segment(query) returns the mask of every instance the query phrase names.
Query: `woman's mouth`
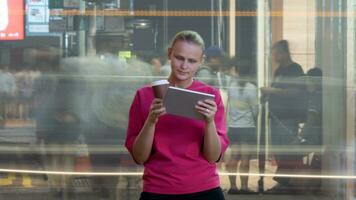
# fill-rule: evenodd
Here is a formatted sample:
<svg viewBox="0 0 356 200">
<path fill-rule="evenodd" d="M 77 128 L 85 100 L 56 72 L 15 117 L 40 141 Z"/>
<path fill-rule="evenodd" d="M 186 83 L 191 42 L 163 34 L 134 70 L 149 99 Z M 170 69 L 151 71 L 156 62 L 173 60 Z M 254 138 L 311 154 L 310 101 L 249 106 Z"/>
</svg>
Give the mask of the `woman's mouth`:
<svg viewBox="0 0 356 200">
<path fill-rule="evenodd" d="M 179 71 L 177 72 L 181 75 L 185 75 L 189 72 L 185 72 Z"/>
</svg>

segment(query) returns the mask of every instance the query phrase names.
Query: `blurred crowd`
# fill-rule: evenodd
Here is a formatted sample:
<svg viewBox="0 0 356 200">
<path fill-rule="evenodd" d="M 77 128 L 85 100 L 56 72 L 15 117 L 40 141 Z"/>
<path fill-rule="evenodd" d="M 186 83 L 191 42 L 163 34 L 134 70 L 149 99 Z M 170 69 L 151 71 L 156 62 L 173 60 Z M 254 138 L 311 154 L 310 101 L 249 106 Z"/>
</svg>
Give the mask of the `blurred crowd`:
<svg viewBox="0 0 356 200">
<path fill-rule="evenodd" d="M 78 152 L 68 147 L 80 144 L 85 144 L 86 151 L 90 158 L 91 170 L 96 171 L 119 169 L 125 170 L 129 167 L 135 165 L 126 151 L 122 150 L 125 138 L 129 106 L 136 90 L 140 87 L 158 79 L 166 79 L 170 73 L 170 64 L 165 55 L 137 55 L 137 57 L 123 59 L 109 53 L 100 53 L 93 57 L 75 57 L 52 59 L 47 59 L 43 54 L 41 67 L 34 69 L 29 68 L 13 71 L 3 66 L 0 71 L 0 124 L 4 128 L 6 120 L 29 120 L 36 124 L 36 132 L 39 143 L 49 147 L 54 145 L 60 148 L 54 153 L 50 151 L 45 153 L 44 168 L 51 171 L 75 171 L 75 161 Z M 271 88 L 258 88 L 256 82 L 256 64 L 247 58 L 229 57 L 220 48 L 212 46 L 205 50 L 205 63 L 197 70 L 196 78 L 217 88 L 220 92 L 226 108 L 231 145 L 231 149 L 223 161 L 225 165 L 220 164 L 220 168 L 232 173 L 238 170 L 242 173 L 248 173 L 250 160 L 257 157 L 257 126 L 265 126 L 258 121 L 258 117 L 264 104 L 270 100 L 271 106 L 272 145 L 288 145 L 293 143 L 297 140 L 298 145 L 308 142 L 315 145 L 320 145 L 320 133 L 306 135 L 310 132 L 320 132 L 321 122 L 321 70 L 317 68 L 311 70 L 306 74 L 312 79 L 303 79 L 301 83 L 310 97 L 300 108 L 298 102 L 305 102 L 301 99 L 295 102 L 296 97 L 292 93 L 283 98 L 270 92 L 296 87 L 289 83 L 295 75 L 292 69 L 285 68 L 284 63 L 296 65 L 299 71 L 299 66 L 292 61 L 288 46 L 283 41 L 281 46 L 275 46 L 274 59 L 281 67 L 276 73 Z M 115 196 L 114 188 L 106 186 L 117 184 L 117 177 L 101 177 L 93 177 L 93 188 L 106 196 Z M 283 172 L 296 169 L 301 166 L 300 161 L 303 156 L 289 156 L 282 155 L 274 157 L 280 167 L 284 167 Z M 272 108 L 277 101 L 277 107 L 287 102 L 294 102 L 293 106 L 310 118 L 301 121 L 290 117 L 294 111 L 286 110 L 290 116 L 284 116 L 277 113 L 290 106 Z M 250 193 L 248 186 L 248 177 L 241 176 L 241 188 L 237 189 L 236 176 L 230 176 L 229 181 L 231 186 L 228 191 L 231 194 Z M 57 175 L 48 179 L 55 193 L 62 193 L 68 186 L 70 179 L 69 175 L 59 181 Z M 285 138 L 285 131 L 290 138 L 276 143 L 275 134 L 280 138 Z M 284 164 L 292 161 L 296 161 L 293 166 Z M 305 128 L 300 128 L 294 124 L 304 124 Z M 263 98 L 257 97 L 260 89 Z M 287 189 L 293 183 L 287 182 Z M 300 76 L 305 76 L 301 68 Z M 109 147 L 108 151 L 101 151 Z"/>
<path fill-rule="evenodd" d="M 34 97 L 35 83 L 37 79 L 41 76 L 41 72 L 39 70 L 27 69 L 27 68 L 20 70 L 14 71 L 10 71 L 7 66 L 0 69 L 0 83 L 1 107 L 0 119 L 5 120 L 17 119 L 22 120 L 29 120 L 33 119 Z"/>
</svg>

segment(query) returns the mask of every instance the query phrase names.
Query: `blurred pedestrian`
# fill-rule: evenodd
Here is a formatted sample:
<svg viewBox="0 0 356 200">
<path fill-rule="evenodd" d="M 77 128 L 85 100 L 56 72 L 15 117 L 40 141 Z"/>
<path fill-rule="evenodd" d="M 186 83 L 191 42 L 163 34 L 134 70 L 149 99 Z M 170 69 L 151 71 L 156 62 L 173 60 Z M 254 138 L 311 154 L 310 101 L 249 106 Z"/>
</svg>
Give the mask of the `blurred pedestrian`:
<svg viewBox="0 0 356 200">
<path fill-rule="evenodd" d="M 254 153 L 256 154 L 257 136 L 256 128 L 257 124 L 256 122 L 258 113 L 258 106 L 257 87 L 251 83 L 251 79 L 250 72 L 252 67 L 250 62 L 245 60 L 232 63 L 231 76 L 232 77 L 228 91 L 228 122 L 229 128 L 228 133 L 230 141 L 230 147 L 232 150 L 232 154 L 227 161 L 226 166 L 227 172 L 236 173 L 237 171 L 238 162 L 240 161 L 239 170 L 240 173 L 249 173 L 250 165 L 250 160 Z M 252 192 L 248 187 L 248 176 L 240 176 L 241 184 L 241 188 L 237 189 L 236 176 L 229 176 L 230 185 L 230 189 L 228 190 L 228 194 L 247 194 Z"/>
<path fill-rule="evenodd" d="M 284 174 L 293 173 L 293 171 L 300 160 L 300 156 L 295 152 L 288 154 L 282 152 L 280 147 L 284 146 L 285 147 L 292 144 L 298 136 L 298 131 L 300 120 L 305 113 L 300 105 L 303 103 L 299 97 L 304 96 L 304 83 L 303 79 L 304 73 L 301 66 L 292 60 L 289 47 L 289 43 L 285 40 L 281 40 L 273 45 L 273 59 L 279 65 L 274 74 L 273 81 L 271 87 L 265 87 L 261 88 L 262 98 L 269 101 L 269 115 L 271 119 L 271 136 L 272 146 L 274 150 L 279 151 L 274 153 L 277 163 L 277 169 L 276 174 Z M 286 177 L 274 177 L 274 179 L 278 184 L 268 191 L 271 192 L 280 192 L 284 193 L 294 189 L 289 185 L 290 178 Z"/>
</svg>

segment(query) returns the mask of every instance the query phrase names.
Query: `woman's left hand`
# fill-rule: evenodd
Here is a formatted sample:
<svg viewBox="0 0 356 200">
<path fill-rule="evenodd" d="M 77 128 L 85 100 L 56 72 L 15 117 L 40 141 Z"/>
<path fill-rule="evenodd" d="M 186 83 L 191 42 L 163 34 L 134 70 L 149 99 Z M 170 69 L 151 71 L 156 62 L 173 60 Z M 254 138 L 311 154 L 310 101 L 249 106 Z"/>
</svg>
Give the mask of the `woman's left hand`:
<svg viewBox="0 0 356 200">
<path fill-rule="evenodd" d="M 214 119 L 215 115 L 217 111 L 217 106 L 214 100 L 207 99 L 203 101 L 199 101 L 195 107 L 199 113 L 200 113 L 205 116 L 206 122 L 212 122 Z"/>
</svg>

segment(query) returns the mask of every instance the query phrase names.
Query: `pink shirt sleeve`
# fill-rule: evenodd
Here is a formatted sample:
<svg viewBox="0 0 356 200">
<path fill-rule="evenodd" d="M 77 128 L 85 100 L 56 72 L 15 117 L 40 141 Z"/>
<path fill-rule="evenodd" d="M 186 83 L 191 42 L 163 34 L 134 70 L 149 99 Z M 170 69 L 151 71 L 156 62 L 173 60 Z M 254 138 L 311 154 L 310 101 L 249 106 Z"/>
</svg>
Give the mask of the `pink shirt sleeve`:
<svg viewBox="0 0 356 200">
<path fill-rule="evenodd" d="M 227 124 L 226 120 L 225 111 L 222 99 L 220 94 L 219 91 L 216 90 L 215 95 L 215 99 L 217 106 L 217 110 L 214 121 L 215 121 L 216 128 L 218 135 L 220 139 L 221 147 L 221 154 L 220 158 L 223 155 L 227 148 L 229 143 L 229 140 L 227 136 Z M 218 162 L 220 159 L 219 157 L 219 159 Z"/>
<path fill-rule="evenodd" d="M 145 120 L 143 116 L 141 100 L 140 99 L 139 91 L 137 91 L 133 101 L 130 108 L 129 115 L 129 119 L 126 138 L 125 145 L 125 146 L 132 155 L 133 145 L 135 140 L 143 126 Z"/>
</svg>

